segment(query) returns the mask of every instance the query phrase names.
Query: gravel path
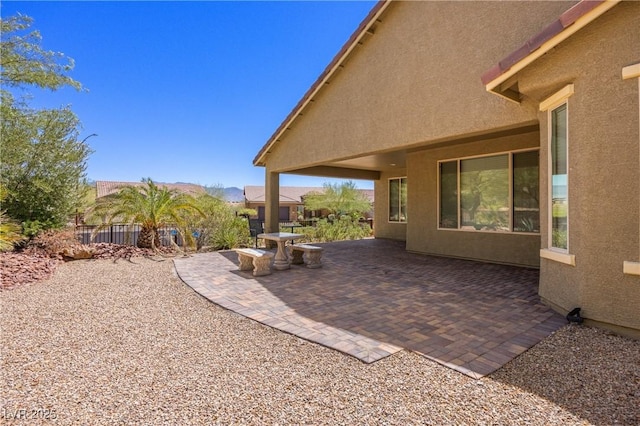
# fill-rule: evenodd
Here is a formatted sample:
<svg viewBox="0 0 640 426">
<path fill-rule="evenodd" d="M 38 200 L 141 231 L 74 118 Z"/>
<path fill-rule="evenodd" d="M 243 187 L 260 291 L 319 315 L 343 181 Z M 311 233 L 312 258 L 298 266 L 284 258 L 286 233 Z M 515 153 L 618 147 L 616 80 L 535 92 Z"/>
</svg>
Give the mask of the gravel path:
<svg viewBox="0 0 640 426">
<path fill-rule="evenodd" d="M 337 352 L 269 328 L 213 305 L 193 292 L 175 276 L 172 261 L 134 258 L 133 262 L 102 260 L 78 261 L 61 265 L 50 280 L 0 292 L 1 358 L 0 423 L 21 424 L 12 417 L 33 417 L 48 425 L 47 417 L 55 417 L 55 424 L 422 424 L 640 424 L 640 343 L 585 327 L 566 327 L 489 377 L 476 381 L 406 350 L 369 366 Z"/>
</svg>

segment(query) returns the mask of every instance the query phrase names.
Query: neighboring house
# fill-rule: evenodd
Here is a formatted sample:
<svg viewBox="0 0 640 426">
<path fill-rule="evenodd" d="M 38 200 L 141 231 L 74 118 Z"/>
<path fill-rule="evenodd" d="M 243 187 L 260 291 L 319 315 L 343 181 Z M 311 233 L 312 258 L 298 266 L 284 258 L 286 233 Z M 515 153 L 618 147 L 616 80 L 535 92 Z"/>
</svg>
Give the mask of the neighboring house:
<svg viewBox="0 0 640 426">
<path fill-rule="evenodd" d="M 382 0 L 377 5 L 256 156 L 254 165 L 266 167 L 266 230 L 277 229 L 279 173 L 374 180 L 375 190 L 375 237 L 405 240 L 407 251 L 540 268 L 540 297 L 562 314 L 579 306 L 588 322 L 640 337 L 640 128 L 639 119 L 640 35 L 640 2 L 595 1 L 567 2 L 399 2 Z"/>
<path fill-rule="evenodd" d="M 310 211 L 304 209 L 304 198 L 307 194 L 315 192 L 324 192 L 324 187 L 296 187 L 284 186 L 279 188 L 278 209 L 278 221 L 296 221 L 300 217 L 307 219 L 321 216 L 322 212 Z M 265 218 L 265 186 L 244 186 L 245 207 L 256 210 L 258 218 L 264 220 Z M 367 196 L 373 205 L 374 199 L 374 190 L 359 190 Z"/>
<path fill-rule="evenodd" d="M 140 182 L 127 182 L 105 181 L 96 181 L 96 198 L 100 198 L 117 192 L 124 186 L 137 186 L 141 187 L 146 186 L 146 183 Z M 166 188 L 170 190 L 174 190 L 194 196 L 205 194 L 206 192 L 205 188 L 200 185 L 185 183 L 171 183 L 153 182 L 159 187 Z"/>
</svg>

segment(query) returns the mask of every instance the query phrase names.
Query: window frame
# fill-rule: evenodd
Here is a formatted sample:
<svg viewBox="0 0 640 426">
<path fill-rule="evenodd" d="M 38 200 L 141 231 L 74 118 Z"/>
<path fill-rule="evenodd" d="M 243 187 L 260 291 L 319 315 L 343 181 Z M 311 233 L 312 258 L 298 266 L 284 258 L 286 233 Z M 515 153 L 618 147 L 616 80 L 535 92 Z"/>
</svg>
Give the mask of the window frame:
<svg viewBox="0 0 640 426">
<path fill-rule="evenodd" d="M 541 102 L 539 108 L 541 112 L 546 112 L 547 120 L 547 222 L 547 249 L 541 251 L 542 257 L 548 258 L 570 264 L 574 264 L 575 260 L 573 257 L 565 260 L 558 260 L 558 256 L 550 255 L 546 255 L 547 250 L 562 255 L 568 255 L 570 251 L 569 231 L 570 229 L 570 213 L 569 209 L 570 203 L 570 171 L 569 167 L 570 161 L 570 134 L 569 130 L 570 116 L 570 110 L 569 99 L 575 92 L 574 84 L 568 84 Z M 567 216 L 567 225 L 566 248 L 553 247 L 553 154 L 552 149 L 553 125 L 553 112 L 563 106 L 566 108 L 565 119 L 566 156 L 565 160 L 567 180 L 567 192 L 566 196 Z"/>
<path fill-rule="evenodd" d="M 547 219 L 548 226 L 547 239 L 548 237 L 547 245 L 550 250 L 556 251 L 562 253 L 569 253 L 569 232 L 570 226 L 569 203 L 569 183 L 570 179 L 569 172 L 569 131 L 568 127 L 569 119 L 569 108 L 568 101 L 566 100 L 547 110 L 548 120 L 548 171 L 547 194 L 548 198 Z M 553 138 L 554 134 L 553 117 L 554 112 L 563 107 L 565 108 L 565 148 L 565 159 L 564 164 L 566 171 L 566 247 L 555 247 L 553 244 L 553 212 L 554 208 L 553 199 L 553 177 L 554 153 L 552 148 L 554 143 Z"/>
<path fill-rule="evenodd" d="M 398 196 L 398 213 L 399 218 L 401 217 L 402 207 L 402 184 L 403 180 L 407 185 L 407 177 L 405 176 L 398 177 L 388 178 L 387 192 L 388 196 L 387 203 L 387 223 L 394 224 L 407 224 L 407 217 L 406 213 L 404 220 L 391 220 L 390 210 L 391 210 L 391 181 L 399 181 Z M 407 207 L 408 199 L 405 195 L 405 214 Z"/>
<path fill-rule="evenodd" d="M 514 165 L 513 157 L 517 154 L 531 152 L 536 152 L 540 153 L 540 148 L 537 147 L 527 148 L 511 150 L 475 155 L 437 160 L 437 231 L 444 231 L 464 232 L 479 233 L 525 235 L 541 235 L 540 226 L 537 232 L 514 231 L 514 205 L 513 182 L 514 176 L 513 163 Z M 461 200 L 461 161 L 481 158 L 496 157 L 506 155 L 508 162 L 508 189 L 509 193 L 508 197 L 509 213 L 509 231 L 480 230 L 462 229 Z M 441 226 L 441 204 L 442 200 L 441 195 L 441 164 L 456 161 L 457 177 L 457 228 L 446 228 Z M 538 206 L 539 213 L 540 215 L 540 206 Z M 539 161 L 537 166 L 540 167 Z"/>
<path fill-rule="evenodd" d="M 570 254 L 569 236 L 570 222 L 569 200 L 570 196 L 569 186 L 570 180 L 569 172 L 570 156 L 570 134 L 569 130 L 570 116 L 570 110 L 569 99 L 575 92 L 574 84 L 568 84 L 541 102 L 539 108 L 540 112 L 546 112 L 547 118 L 547 178 L 547 241 L 546 248 L 540 249 L 540 257 L 546 259 L 572 266 L 576 266 L 576 258 L 574 254 Z M 552 247 L 552 219 L 553 215 L 552 192 L 552 154 L 551 150 L 552 124 L 552 111 L 566 104 L 566 146 L 567 150 L 566 154 L 567 172 L 567 248 L 565 249 Z"/>
</svg>

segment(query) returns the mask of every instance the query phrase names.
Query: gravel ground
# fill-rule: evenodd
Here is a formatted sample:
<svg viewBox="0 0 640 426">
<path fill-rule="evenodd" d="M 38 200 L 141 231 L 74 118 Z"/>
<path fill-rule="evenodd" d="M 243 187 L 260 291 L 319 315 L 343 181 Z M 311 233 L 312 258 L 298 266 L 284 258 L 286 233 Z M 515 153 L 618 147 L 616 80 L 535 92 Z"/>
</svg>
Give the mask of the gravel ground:
<svg viewBox="0 0 640 426">
<path fill-rule="evenodd" d="M 103 260 L 74 261 L 60 266 L 49 280 L 0 292 L 1 356 L 0 423 L 21 424 L 15 417 L 34 419 L 44 424 L 222 424 L 513 424 L 544 425 L 640 423 L 640 343 L 586 327 L 566 327 L 489 377 L 477 381 L 407 351 L 368 365 L 340 353 L 272 329 L 215 306 L 192 291 L 175 276 L 172 261 L 135 258 L 131 262 Z"/>
</svg>

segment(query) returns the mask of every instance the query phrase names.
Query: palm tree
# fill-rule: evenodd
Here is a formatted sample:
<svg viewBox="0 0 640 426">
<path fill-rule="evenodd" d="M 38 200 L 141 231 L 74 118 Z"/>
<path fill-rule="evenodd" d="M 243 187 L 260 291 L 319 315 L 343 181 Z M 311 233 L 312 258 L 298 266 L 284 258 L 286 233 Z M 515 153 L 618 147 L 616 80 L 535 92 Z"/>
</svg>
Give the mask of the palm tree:
<svg viewBox="0 0 640 426">
<path fill-rule="evenodd" d="M 103 221 L 102 227 L 108 226 L 117 221 L 132 224 L 140 224 L 141 227 L 137 242 L 138 247 L 155 249 L 160 242 L 158 229 L 170 225 L 175 225 L 179 230 L 181 226 L 185 212 L 193 212 L 202 215 L 193 197 L 165 187 L 159 187 L 150 179 L 141 179 L 145 186 L 123 186 L 119 192 L 105 197 L 98 201 L 91 212 L 92 216 L 102 217 Z"/>
</svg>

